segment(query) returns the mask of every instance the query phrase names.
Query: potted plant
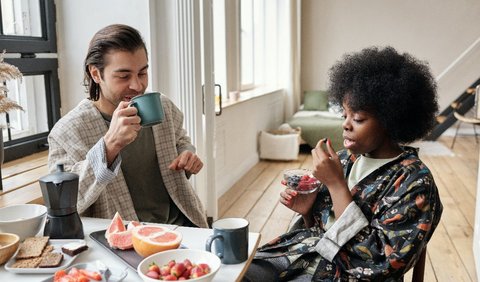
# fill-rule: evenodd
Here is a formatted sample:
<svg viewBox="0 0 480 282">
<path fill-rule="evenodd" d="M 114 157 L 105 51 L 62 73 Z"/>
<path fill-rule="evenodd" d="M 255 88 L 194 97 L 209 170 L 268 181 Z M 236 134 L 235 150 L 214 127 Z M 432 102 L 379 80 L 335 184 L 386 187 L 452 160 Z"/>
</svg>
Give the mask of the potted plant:
<svg viewBox="0 0 480 282">
<path fill-rule="evenodd" d="M 12 110 L 24 110 L 17 102 L 12 100 L 7 97 L 8 90 L 6 82 L 10 80 L 20 79 L 21 81 L 23 75 L 18 68 L 8 63 L 4 62 L 4 56 L 6 52 L 4 49 L 0 56 L 0 113 L 6 113 Z M 1 167 L 3 163 L 4 159 L 3 148 L 3 127 L 6 125 L 0 124 L 0 128 L 2 131 L 0 134 L 0 191 L 3 190 L 2 180 L 1 175 Z"/>
</svg>

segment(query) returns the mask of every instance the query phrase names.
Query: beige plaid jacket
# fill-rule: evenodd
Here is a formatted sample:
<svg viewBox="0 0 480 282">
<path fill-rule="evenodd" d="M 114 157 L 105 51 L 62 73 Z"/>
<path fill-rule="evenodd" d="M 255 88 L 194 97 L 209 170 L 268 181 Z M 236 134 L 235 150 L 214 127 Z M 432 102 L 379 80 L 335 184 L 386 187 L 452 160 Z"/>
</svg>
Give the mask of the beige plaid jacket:
<svg viewBox="0 0 480 282">
<path fill-rule="evenodd" d="M 79 188 L 77 208 L 82 216 L 106 218 L 112 218 L 117 210 L 125 220 L 138 220 L 128 188 L 119 164 L 113 172 L 107 166 L 103 137 L 108 129 L 104 119 L 91 100 L 85 99 L 71 111 L 56 123 L 48 137 L 49 151 L 48 163 L 50 172 L 55 172 L 57 163 L 63 163 L 66 171 L 70 171 L 79 175 Z M 169 195 L 184 215 L 199 227 L 207 227 L 206 214 L 202 204 L 185 175 L 184 171 L 175 171 L 168 169 L 168 165 L 184 150 L 195 150 L 183 127 L 183 114 L 166 96 L 162 95 L 162 101 L 165 113 L 165 118 L 164 122 L 153 127 L 153 131 L 158 161 L 164 183 Z"/>
</svg>

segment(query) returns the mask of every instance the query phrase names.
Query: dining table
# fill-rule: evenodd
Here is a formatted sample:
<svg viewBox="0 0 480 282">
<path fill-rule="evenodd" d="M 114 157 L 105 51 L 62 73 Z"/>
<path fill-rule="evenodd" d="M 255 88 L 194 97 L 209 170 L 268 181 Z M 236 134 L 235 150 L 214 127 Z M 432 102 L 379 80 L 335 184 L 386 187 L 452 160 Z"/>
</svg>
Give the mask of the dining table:
<svg viewBox="0 0 480 282">
<path fill-rule="evenodd" d="M 95 240 L 91 238 L 90 234 L 106 229 L 112 220 L 99 218 L 81 217 L 85 236 L 84 239 L 88 247 L 86 251 L 80 253 L 68 267 L 76 264 L 85 263 L 91 263 L 99 260 L 109 268 L 116 269 L 126 270 L 127 274 L 123 281 L 128 282 L 137 282 L 142 280 L 134 268 L 113 252 Z M 261 234 L 254 232 L 249 232 L 248 237 L 248 257 L 246 261 L 236 264 L 222 264 L 214 277 L 213 281 L 225 282 L 232 281 L 240 281 L 245 273 L 253 258 L 261 238 Z M 213 229 L 186 227 L 180 226 L 159 224 L 180 232 L 183 238 L 181 243 L 185 248 L 205 250 L 205 244 L 209 236 L 213 235 Z M 1 281 L 42 281 L 54 275 L 51 273 L 17 273 L 6 270 L 5 264 L 0 267 L 0 277 Z"/>
</svg>

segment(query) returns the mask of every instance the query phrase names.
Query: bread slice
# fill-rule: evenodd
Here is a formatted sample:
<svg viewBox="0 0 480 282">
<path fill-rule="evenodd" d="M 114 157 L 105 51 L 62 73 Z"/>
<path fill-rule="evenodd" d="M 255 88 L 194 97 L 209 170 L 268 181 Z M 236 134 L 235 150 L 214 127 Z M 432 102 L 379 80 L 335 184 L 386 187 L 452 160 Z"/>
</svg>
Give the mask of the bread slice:
<svg viewBox="0 0 480 282">
<path fill-rule="evenodd" d="M 68 255 L 73 256 L 74 256 L 88 249 L 88 247 L 86 243 L 84 241 L 83 243 L 77 242 L 71 242 L 73 243 L 69 243 L 62 246 L 62 252 Z"/>
<path fill-rule="evenodd" d="M 16 256 L 16 259 L 35 258 L 41 256 L 43 251 L 47 244 L 49 240 L 49 239 L 48 235 L 44 237 L 32 237 L 26 238 L 24 242 L 22 243 Z"/>
<path fill-rule="evenodd" d="M 40 268 L 47 268 L 56 267 L 60 266 L 61 262 L 62 262 L 64 257 L 62 253 L 56 253 L 50 252 L 41 257 L 43 258 L 42 259 L 39 265 Z"/>
</svg>

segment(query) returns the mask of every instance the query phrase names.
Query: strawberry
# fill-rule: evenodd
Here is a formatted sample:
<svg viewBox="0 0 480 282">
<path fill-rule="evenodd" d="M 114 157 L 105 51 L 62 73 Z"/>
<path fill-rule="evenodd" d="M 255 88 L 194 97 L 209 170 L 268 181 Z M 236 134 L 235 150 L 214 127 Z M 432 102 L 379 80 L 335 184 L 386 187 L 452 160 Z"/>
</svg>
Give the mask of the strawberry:
<svg viewBox="0 0 480 282">
<path fill-rule="evenodd" d="M 190 277 L 191 273 L 192 266 L 187 266 L 185 270 L 181 276 L 182 277 L 188 279 Z"/>
<path fill-rule="evenodd" d="M 208 264 L 204 263 L 200 263 L 198 266 L 202 268 L 204 273 L 207 274 L 211 272 L 210 266 Z"/>
<path fill-rule="evenodd" d="M 159 279 L 159 273 L 155 271 L 148 271 L 146 274 L 146 276 L 151 278 L 154 279 Z"/>
<path fill-rule="evenodd" d="M 196 266 L 192 268 L 190 278 L 197 278 L 202 276 L 206 274 L 204 273 L 203 269 L 200 266 Z"/>
<path fill-rule="evenodd" d="M 188 259 L 185 259 L 183 263 L 184 263 L 185 267 L 192 266 L 192 262 Z"/>
<path fill-rule="evenodd" d="M 156 264 L 154 263 L 156 262 L 152 262 L 149 266 L 148 271 L 154 271 L 158 273 L 160 273 L 160 269 L 158 265 Z"/>
<path fill-rule="evenodd" d="M 185 267 L 184 263 L 176 263 L 171 269 L 170 275 L 171 274 L 177 277 L 177 278 L 181 276 L 182 276 L 183 272 L 185 271 Z"/>
<path fill-rule="evenodd" d="M 299 184 L 296 189 L 300 191 L 305 191 L 310 190 L 310 186 L 307 184 L 303 183 L 299 183 Z"/>
<path fill-rule="evenodd" d="M 163 265 L 160 269 L 160 275 L 165 276 L 169 275 L 171 271 L 171 267 L 167 265 Z"/>
<path fill-rule="evenodd" d="M 174 275 L 170 274 L 171 275 L 168 275 L 164 277 L 163 276 L 163 280 L 170 281 L 175 281 L 179 279 Z"/>
<path fill-rule="evenodd" d="M 176 263 L 176 261 L 174 260 L 172 260 L 168 262 L 168 265 L 171 269 Z"/>
</svg>

